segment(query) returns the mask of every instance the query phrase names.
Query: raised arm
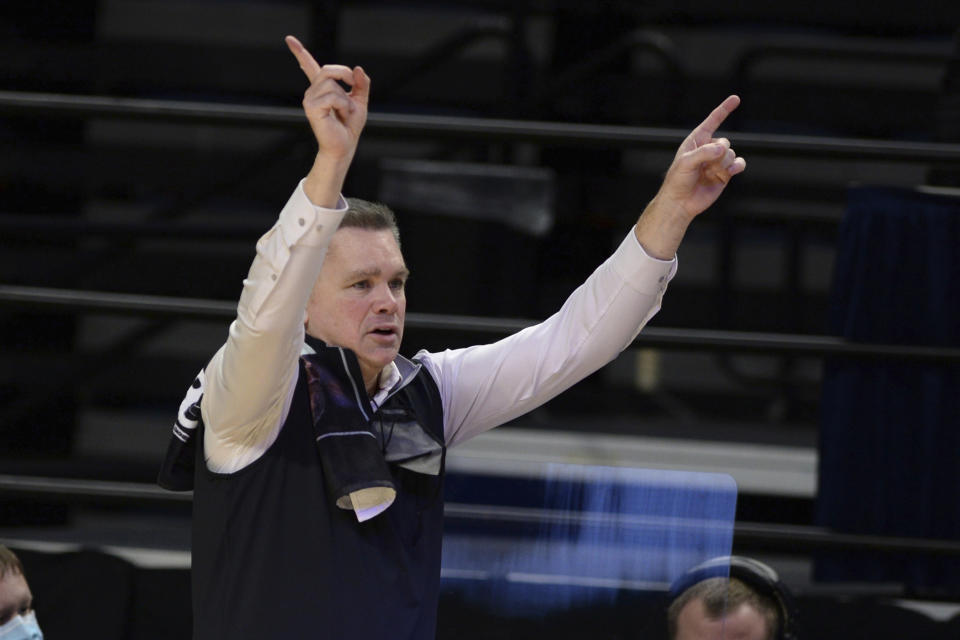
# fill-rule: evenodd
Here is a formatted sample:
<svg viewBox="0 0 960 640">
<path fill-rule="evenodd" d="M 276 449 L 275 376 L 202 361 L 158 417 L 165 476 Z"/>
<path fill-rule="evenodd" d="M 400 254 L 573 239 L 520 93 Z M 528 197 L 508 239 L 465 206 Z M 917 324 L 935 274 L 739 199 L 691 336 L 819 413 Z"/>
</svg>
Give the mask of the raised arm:
<svg viewBox="0 0 960 640">
<path fill-rule="evenodd" d="M 207 434 L 204 445 L 210 467 L 219 471 L 233 471 L 255 460 L 275 438 L 297 376 L 297 362 L 303 338 L 305 305 L 321 268 L 327 246 L 347 207 L 339 196 L 366 119 L 370 80 L 361 68 L 319 64 L 295 37 L 287 36 L 287 44 L 310 83 L 301 103 L 319 148 L 312 166 L 282 211 L 276 224 L 258 241 L 256 255 L 243 285 L 236 320 L 231 324 L 227 340 L 206 367 L 206 383 L 201 407 Z"/>
<path fill-rule="evenodd" d="M 418 356 L 440 384 L 445 414 L 445 432 L 448 444 L 453 445 L 532 410 L 609 362 L 632 342 L 646 322 L 659 310 L 664 291 L 676 268 L 675 254 L 689 224 L 719 197 L 730 178 L 744 170 L 746 161 L 736 156 L 726 138 L 713 138 L 718 127 L 740 102 L 736 96 L 730 96 L 683 140 L 660 188 L 620 247 L 571 295 L 560 310 L 545 321 L 495 343 L 434 354 L 423 352 Z"/>
</svg>

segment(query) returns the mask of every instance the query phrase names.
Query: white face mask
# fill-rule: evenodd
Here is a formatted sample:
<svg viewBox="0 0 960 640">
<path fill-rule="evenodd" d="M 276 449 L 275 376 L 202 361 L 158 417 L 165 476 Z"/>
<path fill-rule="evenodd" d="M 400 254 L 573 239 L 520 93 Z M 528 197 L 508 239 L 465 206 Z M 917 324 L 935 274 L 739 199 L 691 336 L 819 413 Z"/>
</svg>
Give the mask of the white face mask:
<svg viewBox="0 0 960 640">
<path fill-rule="evenodd" d="M 37 622 L 35 613 L 32 611 L 24 615 L 18 615 L 0 627 L 0 640 L 43 640 L 43 635 Z"/>
</svg>

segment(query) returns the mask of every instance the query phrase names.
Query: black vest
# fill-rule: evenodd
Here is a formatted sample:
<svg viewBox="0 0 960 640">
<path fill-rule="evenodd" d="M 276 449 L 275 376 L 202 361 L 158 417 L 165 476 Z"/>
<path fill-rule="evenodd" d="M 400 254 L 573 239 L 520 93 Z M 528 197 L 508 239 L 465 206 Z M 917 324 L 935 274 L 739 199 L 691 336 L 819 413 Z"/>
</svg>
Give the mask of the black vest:
<svg viewBox="0 0 960 640">
<path fill-rule="evenodd" d="M 260 459 L 234 474 L 220 474 L 210 471 L 203 460 L 203 428 L 198 429 L 194 483 L 192 565 L 195 639 L 204 640 L 354 638 L 364 640 L 434 639 L 439 592 L 443 504 L 443 469 L 438 476 L 416 473 L 390 463 L 390 472 L 397 491 L 395 502 L 383 513 L 361 524 L 353 511 L 339 508 L 331 501 L 315 441 L 303 361 L 289 414 L 275 442 Z M 443 416 L 439 391 L 432 377 L 422 366 L 410 382 L 385 402 L 370 419 L 380 420 L 380 412 L 402 404 L 427 431 L 443 443 Z"/>
</svg>

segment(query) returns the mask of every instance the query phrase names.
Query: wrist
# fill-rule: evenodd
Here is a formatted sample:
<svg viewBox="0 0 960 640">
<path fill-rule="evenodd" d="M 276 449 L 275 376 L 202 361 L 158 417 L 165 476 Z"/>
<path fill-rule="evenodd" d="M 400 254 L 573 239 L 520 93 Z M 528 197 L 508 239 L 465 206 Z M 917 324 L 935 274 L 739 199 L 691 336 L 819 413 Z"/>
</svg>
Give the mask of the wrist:
<svg viewBox="0 0 960 640">
<path fill-rule="evenodd" d="M 637 239 L 649 255 L 658 259 L 669 260 L 673 258 L 694 216 L 689 215 L 683 207 L 669 202 L 657 195 L 646 207 L 635 225 L 634 229 Z"/>
<path fill-rule="evenodd" d="M 681 200 L 671 197 L 661 191 L 649 202 L 641 215 L 655 220 L 664 225 L 685 230 L 692 222 L 696 215 L 689 212 Z"/>
<path fill-rule="evenodd" d="M 333 208 L 337 205 L 349 167 L 351 158 L 347 157 L 341 158 L 332 158 L 323 154 L 318 154 L 311 168 L 304 181 L 304 191 L 313 205 L 322 207 Z"/>
</svg>

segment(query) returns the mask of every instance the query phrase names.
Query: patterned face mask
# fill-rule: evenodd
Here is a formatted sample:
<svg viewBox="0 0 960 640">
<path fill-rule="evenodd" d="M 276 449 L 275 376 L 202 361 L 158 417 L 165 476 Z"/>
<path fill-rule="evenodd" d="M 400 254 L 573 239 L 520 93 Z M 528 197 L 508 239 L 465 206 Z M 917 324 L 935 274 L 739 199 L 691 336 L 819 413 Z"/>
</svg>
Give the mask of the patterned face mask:
<svg viewBox="0 0 960 640">
<path fill-rule="evenodd" d="M 39 626 L 34 612 L 32 611 L 24 615 L 18 615 L 0 627 L 0 640 L 43 640 L 43 634 Z"/>
</svg>

